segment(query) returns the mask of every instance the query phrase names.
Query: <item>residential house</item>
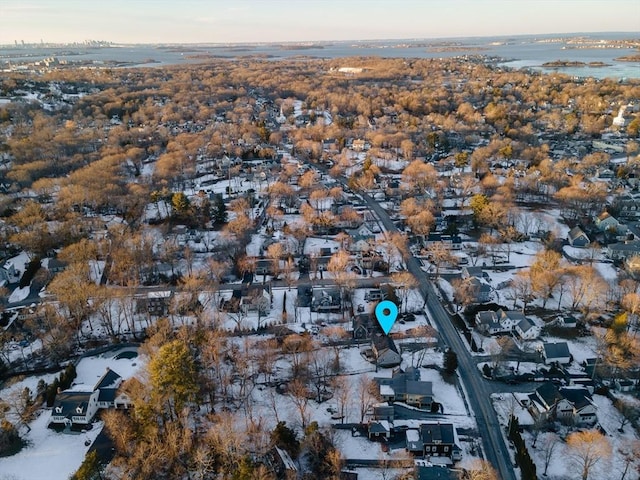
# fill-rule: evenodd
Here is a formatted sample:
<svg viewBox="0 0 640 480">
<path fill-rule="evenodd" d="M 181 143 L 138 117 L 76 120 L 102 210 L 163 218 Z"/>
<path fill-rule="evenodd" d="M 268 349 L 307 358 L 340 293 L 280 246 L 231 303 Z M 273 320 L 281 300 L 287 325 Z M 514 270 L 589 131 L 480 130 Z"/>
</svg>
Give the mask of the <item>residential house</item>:
<svg viewBox="0 0 640 480">
<path fill-rule="evenodd" d="M 402 372 L 400 369 L 394 371 L 391 378 L 376 378 L 379 388 L 380 395 L 383 400 L 390 402 L 402 402 L 415 407 L 423 409 L 430 409 L 433 402 L 432 382 L 424 381 L 420 381 L 420 371 L 416 368 L 411 367 Z"/>
<path fill-rule="evenodd" d="M 52 409 L 50 424 L 62 426 L 81 427 L 90 423 L 99 409 L 117 408 L 122 409 L 130 408 L 132 404 L 131 400 L 121 391 L 123 379 L 120 375 L 108 368 L 93 387 L 85 385 L 77 385 L 68 390 L 58 393 Z"/>
<path fill-rule="evenodd" d="M 470 291 L 473 292 L 474 297 L 473 299 L 473 303 L 478 304 L 489 302 L 491 300 L 492 288 L 486 281 L 479 279 L 475 277 L 472 277 L 467 280 L 470 282 Z"/>
<path fill-rule="evenodd" d="M 621 225 L 617 219 L 607 212 L 603 212 L 594 219 L 594 223 L 597 228 L 602 232 L 609 231 L 618 231 Z"/>
<path fill-rule="evenodd" d="M 368 438 L 371 440 L 379 440 L 383 439 L 388 440 L 391 435 L 391 427 L 389 422 L 385 420 L 375 421 L 369 422 L 368 427 Z"/>
<path fill-rule="evenodd" d="M 253 313 L 257 313 L 260 315 L 269 315 L 272 300 L 270 290 L 262 287 L 257 286 L 249 289 L 241 296 L 240 303 L 240 309 L 244 314 Z"/>
<path fill-rule="evenodd" d="M 312 294 L 311 311 L 318 312 L 339 312 L 342 310 L 340 290 L 333 287 L 313 287 Z"/>
<path fill-rule="evenodd" d="M 255 274 L 264 276 L 269 275 L 274 275 L 274 262 L 272 259 L 256 258 L 255 261 Z"/>
<path fill-rule="evenodd" d="M 550 381 L 546 381 L 532 393 L 529 396 L 527 404 L 530 412 L 534 418 L 538 418 L 544 420 L 549 420 L 553 419 L 553 410 L 558 401 L 562 398 L 556 386 Z"/>
<path fill-rule="evenodd" d="M 520 311 L 506 310 L 500 309 L 494 312 L 492 311 L 481 311 L 476 314 L 476 328 L 482 333 L 491 335 L 496 334 L 514 333 L 518 335 L 517 328 L 521 323 L 521 332 L 527 337 L 531 336 L 535 334 L 532 338 L 537 337 L 536 329 L 530 330 L 536 325 L 531 321 Z"/>
<path fill-rule="evenodd" d="M 20 279 L 22 273 L 15 269 L 15 265 L 11 262 L 7 262 L 2 266 L 0 268 L 0 285 L 17 283 Z"/>
<path fill-rule="evenodd" d="M 402 361 L 399 349 L 392 338 L 387 335 L 374 335 L 372 338 L 372 349 L 376 365 L 376 366 L 386 368 L 392 367 L 400 365 L 401 361 Z"/>
<path fill-rule="evenodd" d="M 451 250 L 462 250 L 462 240 L 460 236 L 456 235 L 449 235 L 443 234 L 436 232 L 430 232 L 425 240 L 425 244 L 427 247 L 435 243 L 442 243 L 443 246 Z"/>
<path fill-rule="evenodd" d="M 504 329 L 508 331 L 515 331 L 516 327 L 522 320 L 526 320 L 527 318 L 521 311 L 511 310 L 505 310 L 499 309 L 496 313 L 498 317 L 499 322 L 503 325 Z"/>
<path fill-rule="evenodd" d="M 173 291 L 153 291 L 147 293 L 146 297 L 138 300 L 137 303 L 137 308 L 139 312 L 145 312 L 150 315 L 159 317 L 167 315 L 173 295 Z"/>
<path fill-rule="evenodd" d="M 606 255 L 609 258 L 613 260 L 625 260 L 632 257 L 640 254 L 640 241 L 631 240 L 627 240 L 627 241 L 610 244 L 607 246 Z"/>
<path fill-rule="evenodd" d="M 581 248 L 587 247 L 590 243 L 590 240 L 584 231 L 578 226 L 572 228 L 568 233 L 568 241 L 571 246 Z"/>
<path fill-rule="evenodd" d="M 89 391 L 76 391 L 68 390 L 58 394 L 52 409 L 50 423 L 56 425 L 72 426 L 87 425 L 92 421 L 98 409 L 98 402 L 99 390 Z"/>
<path fill-rule="evenodd" d="M 554 415 L 556 419 L 563 422 L 581 426 L 587 425 L 593 425 L 597 420 L 597 408 L 593 402 L 591 395 L 587 389 L 582 387 L 565 387 L 559 390 L 561 399 L 556 403 Z"/>
<path fill-rule="evenodd" d="M 416 454 L 420 454 L 425 457 L 447 457 L 454 461 L 460 460 L 462 452 L 455 428 L 451 423 L 430 422 L 421 424 L 419 430 L 412 429 L 408 429 L 406 433 L 406 447 L 409 452 Z"/>
<path fill-rule="evenodd" d="M 98 408 L 111 408 L 115 407 L 115 400 L 120 386 L 123 380 L 119 374 L 109 368 L 106 371 L 98 381 L 94 387 L 94 391 L 97 390 L 99 391 L 97 402 L 98 402 Z"/>
<path fill-rule="evenodd" d="M 637 196 L 633 196 L 627 193 L 624 193 L 616 198 L 613 203 L 613 206 L 618 213 L 618 215 L 621 219 L 634 221 L 640 218 L 640 198 Z"/>
<path fill-rule="evenodd" d="M 370 292 L 365 293 L 364 298 L 365 301 L 370 302 L 375 302 L 386 299 L 386 293 L 384 292 L 380 289 L 372 289 L 368 291 Z"/>
<path fill-rule="evenodd" d="M 635 385 L 633 381 L 628 379 L 616 378 L 614 381 L 614 386 L 617 391 L 627 393 L 632 391 L 635 387 Z"/>
<path fill-rule="evenodd" d="M 542 353 L 545 365 L 550 365 L 555 363 L 565 365 L 570 363 L 572 357 L 567 342 L 559 342 L 557 343 L 544 343 L 543 346 Z"/>
<path fill-rule="evenodd" d="M 371 416 L 371 420 L 385 420 L 389 422 L 393 422 L 395 417 L 395 409 L 393 405 L 381 404 L 373 406 Z"/>
<path fill-rule="evenodd" d="M 492 311 L 480 311 L 476 314 L 475 321 L 477 330 L 482 333 L 486 335 L 492 335 L 502 333 L 504 333 L 504 329 L 502 325 L 497 316 L 496 312 Z"/>
<path fill-rule="evenodd" d="M 484 278 L 483 268 L 480 266 L 463 266 L 461 270 L 461 277 L 464 279 L 475 277 L 475 278 L 482 279 Z"/>
<path fill-rule="evenodd" d="M 515 326 L 514 331 L 514 336 L 520 341 L 528 341 L 533 340 L 539 336 L 540 332 L 540 327 L 535 324 L 531 319 L 525 317 Z"/>
<path fill-rule="evenodd" d="M 352 319 L 352 338 L 356 340 L 363 340 L 371 338 L 371 337 L 374 332 L 378 334 L 382 333 L 377 321 L 375 321 L 372 315 L 368 313 L 358 313 Z"/>
<path fill-rule="evenodd" d="M 67 262 L 64 262 L 56 258 L 47 258 L 46 261 L 46 268 L 50 273 L 55 274 L 64 271 L 67 266 Z"/>
</svg>

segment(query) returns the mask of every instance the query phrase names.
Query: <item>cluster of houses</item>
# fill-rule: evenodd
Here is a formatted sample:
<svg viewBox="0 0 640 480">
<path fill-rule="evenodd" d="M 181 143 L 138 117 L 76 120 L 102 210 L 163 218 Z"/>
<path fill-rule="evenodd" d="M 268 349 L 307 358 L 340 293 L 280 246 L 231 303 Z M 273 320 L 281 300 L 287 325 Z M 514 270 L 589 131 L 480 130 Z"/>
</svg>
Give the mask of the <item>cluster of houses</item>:
<svg viewBox="0 0 640 480">
<path fill-rule="evenodd" d="M 486 335 L 492 335 L 511 334 L 516 342 L 521 345 L 524 342 L 536 339 L 540 335 L 541 329 L 535 322 L 520 311 L 506 310 L 500 309 L 496 311 L 479 311 L 475 316 L 476 327 L 479 332 Z"/>
<path fill-rule="evenodd" d="M 520 399 L 521 404 L 528 409 L 534 419 L 541 421 L 558 421 L 562 423 L 578 426 L 593 426 L 597 420 L 597 408 L 592 399 L 592 388 L 574 385 L 559 388 L 551 381 L 545 382 L 533 392 Z"/>
<path fill-rule="evenodd" d="M 391 378 L 375 378 L 378 388 L 379 397 L 385 402 L 372 407 L 367 428 L 367 432 L 369 440 L 384 441 L 403 439 L 406 450 L 414 455 L 439 464 L 448 465 L 461 459 L 462 452 L 456 429 L 452 423 L 437 421 L 410 421 L 402 420 L 397 414 L 396 409 L 409 408 L 415 411 L 430 412 L 439 408 L 439 404 L 434 401 L 432 382 L 420 380 L 420 369 L 408 366 L 404 371 L 399 369 L 393 370 Z"/>
</svg>

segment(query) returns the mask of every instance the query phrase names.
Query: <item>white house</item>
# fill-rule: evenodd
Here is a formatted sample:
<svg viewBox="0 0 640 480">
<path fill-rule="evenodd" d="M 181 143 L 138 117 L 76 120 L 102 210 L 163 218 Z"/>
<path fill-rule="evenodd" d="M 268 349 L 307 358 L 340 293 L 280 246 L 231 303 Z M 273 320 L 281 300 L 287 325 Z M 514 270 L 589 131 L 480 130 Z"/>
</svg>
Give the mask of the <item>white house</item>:
<svg viewBox="0 0 640 480">
<path fill-rule="evenodd" d="M 54 403 L 51 415 L 51 423 L 55 424 L 68 426 L 77 425 L 87 425 L 92 421 L 98 409 L 98 403 L 99 389 L 92 392 L 82 391 L 65 391 L 58 394 Z"/>
<path fill-rule="evenodd" d="M 571 354 L 567 342 L 559 342 L 557 343 L 544 343 L 542 353 L 545 365 L 550 365 L 554 363 L 563 364 L 569 364 L 571 361 Z"/>
<path fill-rule="evenodd" d="M 559 392 L 562 397 L 557 403 L 555 407 L 555 418 L 577 425 L 593 425 L 597 419 L 597 409 L 588 390 L 582 387 L 566 387 L 560 389 Z"/>
<path fill-rule="evenodd" d="M 539 336 L 540 332 L 540 328 L 530 319 L 525 317 L 515 326 L 514 331 L 517 338 L 522 341 L 533 340 Z"/>
<path fill-rule="evenodd" d="M 111 369 L 107 368 L 106 372 L 93 387 L 80 385 L 75 386 L 71 389 L 58 393 L 52 409 L 50 424 L 57 425 L 71 426 L 86 425 L 90 423 L 99 409 L 116 408 L 126 409 L 132 405 L 125 393 L 119 391 L 123 380 L 121 376 Z"/>
</svg>

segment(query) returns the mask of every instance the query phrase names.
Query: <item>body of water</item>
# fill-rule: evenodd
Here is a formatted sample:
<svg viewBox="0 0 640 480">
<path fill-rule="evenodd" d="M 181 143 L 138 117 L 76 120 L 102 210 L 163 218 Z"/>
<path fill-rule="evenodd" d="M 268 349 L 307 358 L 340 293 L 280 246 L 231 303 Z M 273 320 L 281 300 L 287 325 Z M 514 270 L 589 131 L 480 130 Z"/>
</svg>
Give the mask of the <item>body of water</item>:
<svg viewBox="0 0 640 480">
<path fill-rule="evenodd" d="M 503 65 L 515 68 L 530 68 L 546 72 L 556 71 L 574 76 L 602 78 L 640 78 L 640 63 L 619 61 L 615 58 L 639 53 L 639 48 L 623 48 L 622 40 L 637 40 L 640 36 L 628 33 L 588 34 L 467 38 L 419 40 L 399 40 L 347 42 L 323 42 L 304 44 L 190 45 L 128 45 L 108 47 L 64 47 L 56 48 L 34 47 L 10 47 L 0 48 L 0 64 L 32 62 L 51 57 L 72 62 L 80 62 L 118 66 L 161 66 L 203 62 L 210 58 L 230 59 L 254 56 L 271 59 L 302 57 L 323 58 L 341 58 L 359 56 L 371 56 L 397 58 L 446 58 L 464 55 L 484 55 L 504 59 Z M 546 68 L 541 65 L 553 61 L 602 62 L 606 66 L 596 67 L 572 67 Z"/>
</svg>

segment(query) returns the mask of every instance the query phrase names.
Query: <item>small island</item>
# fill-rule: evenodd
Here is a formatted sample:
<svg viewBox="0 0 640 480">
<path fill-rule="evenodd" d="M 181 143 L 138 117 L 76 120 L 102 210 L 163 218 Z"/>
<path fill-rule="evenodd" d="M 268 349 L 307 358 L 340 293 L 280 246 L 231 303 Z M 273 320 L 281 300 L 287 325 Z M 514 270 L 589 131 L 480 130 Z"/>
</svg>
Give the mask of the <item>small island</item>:
<svg viewBox="0 0 640 480">
<path fill-rule="evenodd" d="M 557 61 L 546 62 L 542 64 L 542 67 L 549 68 L 554 68 L 577 67 L 604 67 L 611 66 L 603 62 L 598 61 L 590 62 L 575 61 L 563 60 L 555 60 Z"/>
<path fill-rule="evenodd" d="M 637 54 L 628 55 L 616 58 L 615 59 L 616 61 L 627 62 L 640 62 L 640 53 L 635 53 Z"/>
</svg>

